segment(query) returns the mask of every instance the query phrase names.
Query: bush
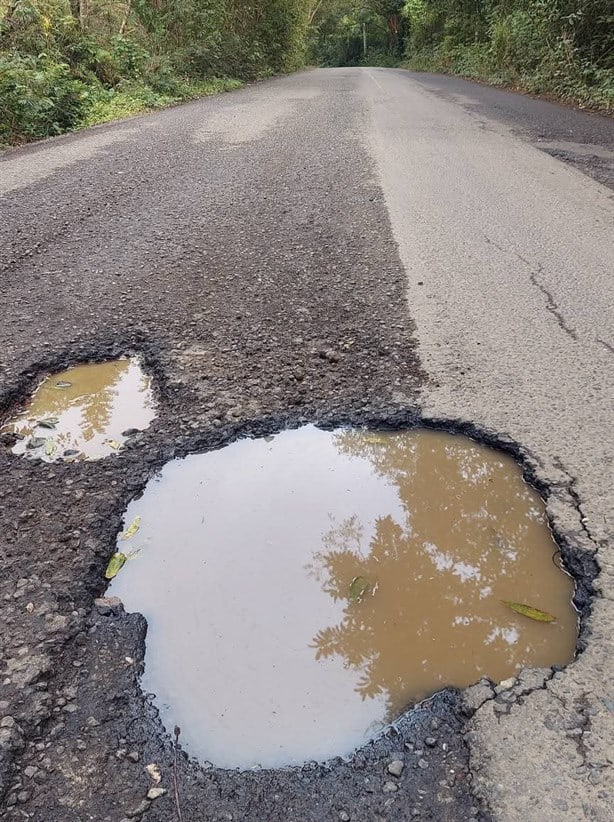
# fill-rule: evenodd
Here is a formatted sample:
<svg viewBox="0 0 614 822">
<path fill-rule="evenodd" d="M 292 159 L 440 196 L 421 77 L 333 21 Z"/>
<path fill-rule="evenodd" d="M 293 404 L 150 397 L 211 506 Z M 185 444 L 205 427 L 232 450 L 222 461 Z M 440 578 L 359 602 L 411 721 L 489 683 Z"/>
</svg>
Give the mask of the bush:
<svg viewBox="0 0 614 822">
<path fill-rule="evenodd" d="M 0 55 L 0 141 L 6 143 L 17 143 L 61 133 L 78 125 L 83 115 L 87 97 L 87 87 L 81 82 L 73 78 L 68 64 L 55 62 L 44 54 L 36 57 L 5 53 Z"/>
</svg>

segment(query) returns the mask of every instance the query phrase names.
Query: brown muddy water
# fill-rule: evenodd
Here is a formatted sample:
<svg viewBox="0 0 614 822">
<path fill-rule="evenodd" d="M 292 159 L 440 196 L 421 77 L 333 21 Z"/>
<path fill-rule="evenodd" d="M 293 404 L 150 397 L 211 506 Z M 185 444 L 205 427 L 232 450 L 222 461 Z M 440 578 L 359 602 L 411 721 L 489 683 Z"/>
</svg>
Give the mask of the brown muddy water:
<svg viewBox="0 0 614 822">
<path fill-rule="evenodd" d="M 118 451 L 132 433 L 147 428 L 155 416 L 155 406 L 150 377 L 143 372 L 137 358 L 79 365 L 64 371 L 47 376 L 34 392 L 28 404 L 2 427 L 1 432 L 16 433 L 20 438 L 13 448 L 13 453 L 36 457 L 49 462 L 64 459 L 100 459 Z"/>
<path fill-rule="evenodd" d="M 149 620 L 143 688 L 155 694 L 167 730 L 178 724 L 186 752 L 222 767 L 275 767 L 350 754 L 417 701 L 446 686 L 464 687 L 484 676 L 501 682 L 525 666 L 563 665 L 573 660 L 578 619 L 572 604 L 573 582 L 560 568 L 540 496 L 525 483 L 513 459 L 459 436 L 424 430 L 389 434 L 346 429 L 330 432 L 309 426 L 267 438 L 237 441 L 226 448 L 170 462 L 127 509 L 125 523 L 134 536 L 118 541 L 118 552 L 139 552 L 122 569 L 108 590 Z M 510 609 L 503 600 L 529 605 L 557 617 L 553 623 L 537 622 Z"/>
</svg>

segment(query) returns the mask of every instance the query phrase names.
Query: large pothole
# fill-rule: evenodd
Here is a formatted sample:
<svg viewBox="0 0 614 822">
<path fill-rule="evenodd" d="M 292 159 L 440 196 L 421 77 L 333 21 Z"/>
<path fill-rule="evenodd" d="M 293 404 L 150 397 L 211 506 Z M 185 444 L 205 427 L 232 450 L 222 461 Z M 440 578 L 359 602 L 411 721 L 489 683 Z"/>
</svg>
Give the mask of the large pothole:
<svg viewBox="0 0 614 822">
<path fill-rule="evenodd" d="M 579 621 L 572 603 L 573 581 L 561 568 L 541 498 L 526 482 L 513 459 L 461 436 L 417 429 L 401 433 L 348 430 L 326 431 L 310 426 L 266 438 L 241 440 L 218 450 L 170 462 L 148 485 L 142 497 L 129 505 L 115 570 L 130 556 L 108 590 L 148 619 L 148 631 L 143 689 L 154 693 L 167 730 L 179 725 L 185 751 L 222 767 L 280 766 L 350 754 L 416 701 L 447 686 L 465 687 L 484 676 L 500 682 L 527 666 L 565 665 L 573 658 Z"/>
</svg>

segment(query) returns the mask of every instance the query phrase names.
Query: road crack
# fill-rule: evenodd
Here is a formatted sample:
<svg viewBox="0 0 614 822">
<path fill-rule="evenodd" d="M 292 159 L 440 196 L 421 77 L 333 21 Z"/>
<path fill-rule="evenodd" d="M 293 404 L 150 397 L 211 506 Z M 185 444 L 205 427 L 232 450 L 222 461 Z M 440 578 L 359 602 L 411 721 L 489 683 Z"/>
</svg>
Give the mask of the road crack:
<svg viewBox="0 0 614 822">
<path fill-rule="evenodd" d="M 560 328 L 571 337 L 575 341 L 579 340 L 576 330 L 572 328 L 568 325 L 551 293 L 538 279 L 538 275 L 542 273 L 543 269 L 540 263 L 536 272 L 531 270 L 530 276 L 530 280 L 533 285 L 539 289 L 546 298 L 546 309 L 555 317 Z"/>
<path fill-rule="evenodd" d="M 577 331 L 568 324 L 560 310 L 558 305 L 552 294 L 546 286 L 537 279 L 543 272 L 543 265 L 539 263 L 536 271 L 533 264 L 518 252 L 514 250 L 502 247 L 486 235 L 484 235 L 485 240 L 503 253 L 513 254 L 518 259 L 529 269 L 531 283 L 546 297 L 546 308 L 555 318 L 560 328 L 576 342 L 578 339 Z M 614 349 L 607 344 L 600 340 L 599 341 L 607 347 L 614 353 Z"/>
</svg>

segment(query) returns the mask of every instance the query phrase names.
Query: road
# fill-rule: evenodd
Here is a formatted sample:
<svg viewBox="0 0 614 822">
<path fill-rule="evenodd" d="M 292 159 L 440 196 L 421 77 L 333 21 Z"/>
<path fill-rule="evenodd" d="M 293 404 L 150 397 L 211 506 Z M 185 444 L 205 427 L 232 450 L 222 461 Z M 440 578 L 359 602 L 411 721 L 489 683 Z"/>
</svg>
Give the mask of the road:
<svg viewBox="0 0 614 822">
<path fill-rule="evenodd" d="M 10 151 L 0 158 L 2 321 L 0 325 L 0 415 L 36 383 L 39 373 L 79 360 L 136 352 L 155 379 L 160 415 L 137 447 L 102 463 L 43 466 L 0 451 L 0 523 L 3 680 L 0 686 L 0 776 L 5 820 L 118 822 L 128 818 L 159 822 L 173 818 L 173 752 L 136 680 L 144 651 L 145 622 L 138 616 L 92 608 L 126 505 L 169 458 L 219 444 L 241 433 L 270 433 L 306 421 L 404 424 L 423 418 L 513 450 L 545 495 L 551 520 L 577 581 L 583 617 L 578 659 L 564 671 L 530 671 L 503 697 L 482 686 L 464 695 L 446 693 L 410 714 L 390 735 L 351 760 L 294 771 L 239 773 L 202 769 L 178 756 L 177 773 L 184 819 L 286 820 L 387 819 L 610 820 L 614 718 L 613 576 L 614 392 L 614 122 L 608 118 L 454 79 L 385 69 L 332 69 L 305 72 L 169 110 Z M 143 764 L 160 762 L 168 795 L 143 803 L 149 784 Z M 396 792 L 384 792 L 386 762 L 400 749 L 407 763 Z M 435 733 L 439 744 L 423 751 L 424 736 Z"/>
</svg>

